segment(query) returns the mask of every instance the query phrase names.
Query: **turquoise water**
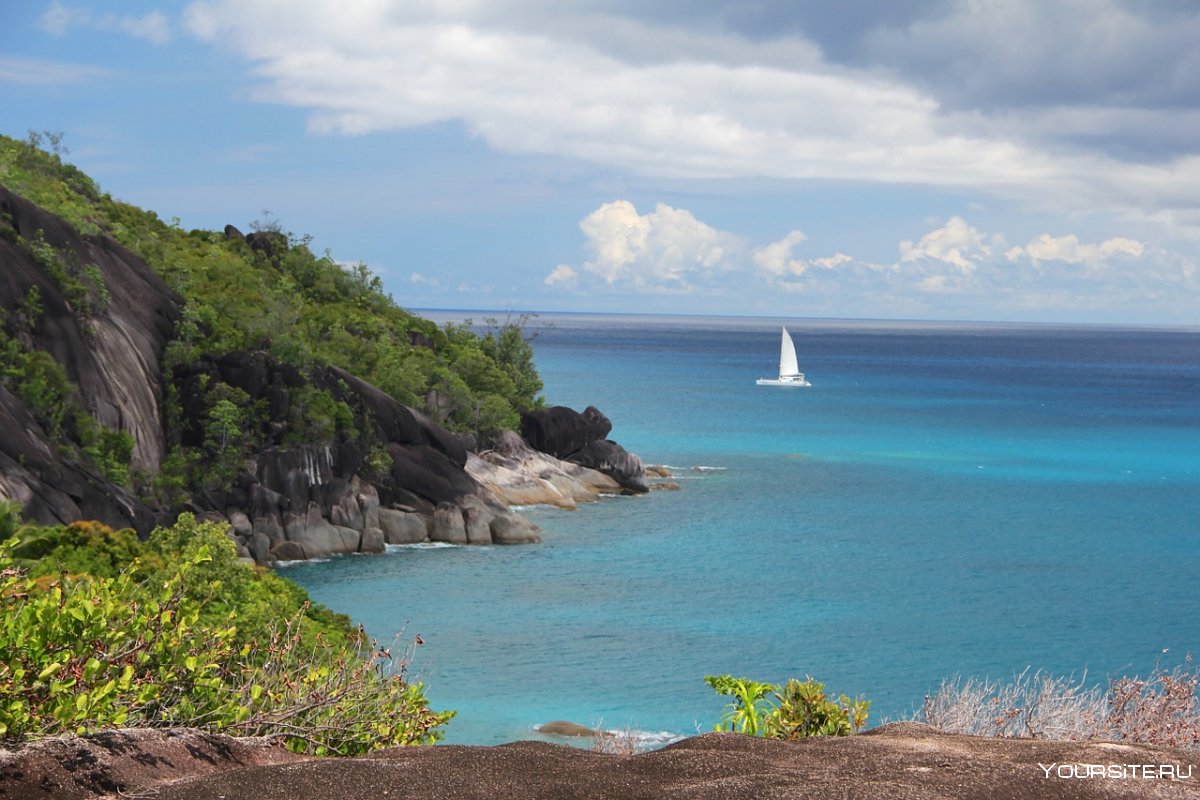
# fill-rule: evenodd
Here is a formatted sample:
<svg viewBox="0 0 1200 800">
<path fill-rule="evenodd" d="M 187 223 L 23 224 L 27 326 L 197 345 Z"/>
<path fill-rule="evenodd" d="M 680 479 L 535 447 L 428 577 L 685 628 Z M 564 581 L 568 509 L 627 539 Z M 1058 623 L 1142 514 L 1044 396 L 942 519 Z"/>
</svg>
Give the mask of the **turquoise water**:
<svg viewBox="0 0 1200 800">
<path fill-rule="evenodd" d="M 754 386 L 777 366 L 778 320 L 561 316 L 539 317 L 535 351 L 549 403 L 599 407 L 615 422 L 612 437 L 649 462 L 677 466 L 681 491 L 605 500 L 573 512 L 530 508 L 526 513 L 545 529 L 543 545 L 517 548 L 396 548 L 384 556 L 344 558 L 287 569 L 318 600 L 351 615 L 377 637 L 422 635 L 415 663 L 436 705 L 458 709 L 448 741 L 491 744 L 530 736 L 535 725 L 553 719 L 682 735 L 712 727 L 723 705 L 701 680 L 707 674 L 730 672 L 775 681 L 811 673 L 833 690 L 872 699 L 872 721 L 908 716 L 943 678 L 959 674 L 1004 678 L 1031 666 L 1095 679 L 1176 663 L 1200 642 L 1200 331 L 805 321 L 789 321 L 810 390 Z"/>
</svg>

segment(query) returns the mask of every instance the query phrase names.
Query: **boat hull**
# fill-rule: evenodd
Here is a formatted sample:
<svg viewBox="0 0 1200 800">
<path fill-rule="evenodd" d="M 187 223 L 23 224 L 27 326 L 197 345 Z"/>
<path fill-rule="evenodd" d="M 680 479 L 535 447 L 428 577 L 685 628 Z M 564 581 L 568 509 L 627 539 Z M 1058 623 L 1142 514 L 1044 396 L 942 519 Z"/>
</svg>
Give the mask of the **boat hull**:
<svg viewBox="0 0 1200 800">
<path fill-rule="evenodd" d="M 756 385 L 765 386 L 805 387 L 810 387 L 812 384 L 802 377 L 792 379 L 773 379 L 761 378 L 756 381 Z"/>
</svg>

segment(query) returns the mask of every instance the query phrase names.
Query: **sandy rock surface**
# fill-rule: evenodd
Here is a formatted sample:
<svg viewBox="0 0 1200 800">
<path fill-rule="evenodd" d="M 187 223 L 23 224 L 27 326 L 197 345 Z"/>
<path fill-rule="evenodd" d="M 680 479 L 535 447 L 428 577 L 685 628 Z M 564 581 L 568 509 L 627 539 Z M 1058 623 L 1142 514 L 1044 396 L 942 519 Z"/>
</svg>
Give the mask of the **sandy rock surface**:
<svg viewBox="0 0 1200 800">
<path fill-rule="evenodd" d="M 528 741 L 493 747 L 443 746 L 387 750 L 356 759 L 304 759 L 262 742 L 185 732 L 131 731 L 58 739 L 0 755 L 0 798 L 85 800 L 136 797 L 164 800 L 379 798 L 529 798 L 533 800 L 567 798 L 788 798 L 884 798 L 906 800 L 961 798 L 1200 798 L 1200 754 L 1144 745 L 989 739 L 937 733 L 923 725 L 896 724 L 850 738 L 781 742 L 729 734 L 708 734 L 687 739 L 657 751 L 631 756 L 603 754 L 560 745 Z"/>
</svg>

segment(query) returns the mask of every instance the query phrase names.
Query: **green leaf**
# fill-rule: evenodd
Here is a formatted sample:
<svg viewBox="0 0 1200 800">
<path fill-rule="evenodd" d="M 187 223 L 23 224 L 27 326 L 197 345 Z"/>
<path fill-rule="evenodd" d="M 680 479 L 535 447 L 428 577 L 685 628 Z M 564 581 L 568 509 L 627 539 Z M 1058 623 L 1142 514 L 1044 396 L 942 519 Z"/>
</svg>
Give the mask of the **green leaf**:
<svg viewBox="0 0 1200 800">
<path fill-rule="evenodd" d="M 58 671 L 64 666 L 64 662 L 53 662 L 42 670 L 39 674 L 37 680 L 44 680 Z"/>
</svg>

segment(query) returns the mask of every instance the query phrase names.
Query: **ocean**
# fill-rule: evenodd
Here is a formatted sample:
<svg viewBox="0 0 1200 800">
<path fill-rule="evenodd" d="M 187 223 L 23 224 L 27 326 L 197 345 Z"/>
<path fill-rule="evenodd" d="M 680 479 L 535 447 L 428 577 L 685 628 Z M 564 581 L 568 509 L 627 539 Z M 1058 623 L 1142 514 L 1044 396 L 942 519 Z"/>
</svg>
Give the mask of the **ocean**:
<svg viewBox="0 0 1200 800">
<path fill-rule="evenodd" d="M 601 409 L 614 422 L 611 437 L 652 464 L 670 464 L 682 490 L 604 499 L 576 510 L 524 509 L 544 530 L 542 545 L 518 547 L 393 547 L 385 555 L 345 557 L 285 569 L 317 600 L 349 615 L 380 640 L 423 638 L 412 666 L 436 707 L 457 709 L 445 740 L 484 745 L 535 737 L 535 726 L 551 719 L 639 731 L 656 742 L 712 729 L 725 703 L 704 684 L 704 675 L 728 673 L 774 682 L 813 675 L 835 694 L 862 695 L 872 702 L 870 724 L 910 717 L 943 679 L 960 675 L 1007 679 L 1029 667 L 1103 683 L 1110 677 L 1176 665 L 1200 646 L 1200 329 L 545 314 L 529 325 L 547 403 Z M 812 388 L 758 387 L 754 381 L 777 371 L 780 324 L 787 324 Z M 443 320 L 488 314 L 428 314 Z"/>
</svg>

